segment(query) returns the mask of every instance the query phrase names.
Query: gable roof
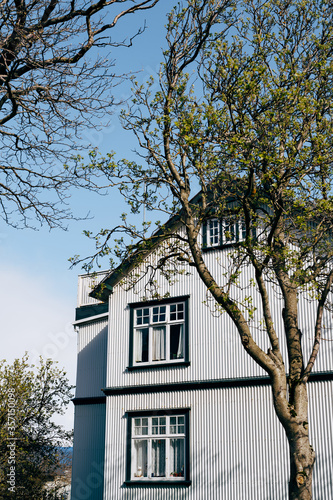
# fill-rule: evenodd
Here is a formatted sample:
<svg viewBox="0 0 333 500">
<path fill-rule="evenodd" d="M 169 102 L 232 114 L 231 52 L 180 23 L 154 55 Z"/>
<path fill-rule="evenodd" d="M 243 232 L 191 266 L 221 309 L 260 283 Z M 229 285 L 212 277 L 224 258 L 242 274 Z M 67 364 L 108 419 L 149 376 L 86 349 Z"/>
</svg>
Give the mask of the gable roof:
<svg viewBox="0 0 333 500">
<path fill-rule="evenodd" d="M 135 251 L 116 268 L 106 275 L 96 287 L 88 295 L 101 301 L 107 302 L 109 296 L 112 292 L 114 286 L 121 281 L 123 277 L 127 275 L 134 269 L 165 240 L 171 237 L 181 225 L 181 216 L 184 212 L 182 208 L 178 213 L 174 215 L 149 238 L 142 243 Z M 235 196 L 230 193 L 233 189 L 237 190 L 241 181 L 230 178 L 231 188 L 226 200 L 227 204 L 235 201 Z M 200 191 L 190 200 L 190 204 L 199 206 L 202 198 L 202 191 Z M 212 192 L 207 193 L 208 197 L 212 196 L 213 189 Z"/>
<path fill-rule="evenodd" d="M 112 292 L 115 285 L 120 282 L 122 278 L 128 274 L 134 269 L 165 240 L 171 237 L 181 224 L 181 211 L 179 213 L 173 216 L 150 237 L 141 244 L 137 250 L 136 250 L 116 268 L 106 275 L 96 287 L 90 292 L 89 296 L 105 302 Z"/>
</svg>

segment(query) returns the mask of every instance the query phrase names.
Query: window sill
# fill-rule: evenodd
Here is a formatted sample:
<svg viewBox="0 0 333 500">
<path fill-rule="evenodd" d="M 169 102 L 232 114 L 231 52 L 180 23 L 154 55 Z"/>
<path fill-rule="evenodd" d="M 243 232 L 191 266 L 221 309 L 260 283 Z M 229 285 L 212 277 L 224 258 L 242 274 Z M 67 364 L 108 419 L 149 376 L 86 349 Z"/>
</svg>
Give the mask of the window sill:
<svg viewBox="0 0 333 500">
<path fill-rule="evenodd" d="M 129 487 L 133 486 L 134 487 L 142 486 L 147 487 L 147 486 L 152 487 L 162 487 L 160 486 L 169 487 L 187 487 L 191 486 L 191 481 L 189 480 L 168 480 L 170 479 L 162 480 L 155 480 L 151 479 L 153 480 L 130 480 L 123 482 L 124 486 Z"/>
<path fill-rule="evenodd" d="M 129 366 L 127 368 L 128 371 L 132 371 L 150 369 L 148 370 L 155 369 L 159 369 L 173 367 L 178 367 L 176 366 L 185 367 L 190 366 L 190 361 L 179 361 L 181 362 L 173 361 L 169 361 L 171 362 L 160 363 L 152 364 L 154 363 L 148 364 L 144 364 Z"/>
<path fill-rule="evenodd" d="M 238 242 L 222 244 L 223 245 L 210 246 L 206 246 L 202 247 L 202 251 L 204 252 L 207 252 L 217 250 L 221 250 L 229 248 L 231 248 L 239 246 L 242 242 L 243 241 L 238 241 Z"/>
</svg>

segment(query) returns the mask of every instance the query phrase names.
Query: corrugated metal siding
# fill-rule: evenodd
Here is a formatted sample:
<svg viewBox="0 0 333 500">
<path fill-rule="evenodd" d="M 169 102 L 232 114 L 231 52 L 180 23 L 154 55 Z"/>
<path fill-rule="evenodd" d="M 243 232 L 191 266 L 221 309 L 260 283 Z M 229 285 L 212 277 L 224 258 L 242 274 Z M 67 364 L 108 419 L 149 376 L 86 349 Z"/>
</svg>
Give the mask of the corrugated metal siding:
<svg viewBox="0 0 333 500">
<path fill-rule="evenodd" d="M 316 455 L 316 462 L 313 477 L 314 486 L 313 487 L 313 496 L 314 500 L 325 500 L 333 498 L 333 478 L 332 474 L 333 466 L 333 386 L 332 382 L 323 382 L 319 383 L 312 383 L 308 384 L 309 403 L 309 410 L 310 436 Z"/>
<path fill-rule="evenodd" d="M 78 328 L 78 347 L 77 370 L 76 395 L 77 398 L 85 397 L 102 396 L 101 389 L 106 386 L 107 345 L 108 321 L 108 317 L 100 321 L 94 321 L 85 324 Z"/>
<path fill-rule="evenodd" d="M 190 391 L 124 396 L 114 396 L 107 398 L 106 455 L 104 500 L 262 500 L 285 500 L 288 496 L 289 463 L 287 442 L 273 409 L 270 387 L 256 387 Z M 192 485 L 188 487 L 132 487 L 127 487 L 123 484 L 125 479 L 126 433 L 125 411 L 190 407 L 190 464 Z M 331 475 L 332 465 L 332 383 L 318 383 L 310 383 L 310 414 L 309 421 L 313 445 L 317 455 L 314 478 L 314 500 L 333 498 L 333 491 Z M 316 408 L 322 408 L 316 413 Z"/>
<path fill-rule="evenodd" d="M 71 500 L 103 500 L 104 466 L 105 436 L 105 405 L 95 405 L 75 406 L 75 413 L 74 437 L 73 456 L 72 481 L 71 488 Z"/>
<path fill-rule="evenodd" d="M 119 386 L 178 382 L 196 380 L 205 380 L 266 375 L 264 371 L 249 357 L 241 345 L 237 331 L 227 314 L 215 310 L 215 305 L 195 272 L 190 270 L 190 275 L 180 275 L 171 287 L 165 280 L 157 277 L 161 284 L 158 291 L 162 295 L 167 293 L 175 297 L 190 294 L 189 307 L 189 344 L 191 366 L 187 367 L 180 367 L 149 369 L 130 372 L 125 369 L 129 363 L 130 310 L 127 303 L 137 302 L 148 294 L 144 287 L 148 280 L 144 278 L 135 288 L 126 291 L 118 284 L 110 298 L 110 328 L 107 382 L 107 386 Z M 240 277 L 239 286 L 232 289 L 232 296 L 240 302 L 247 296 L 251 295 L 256 308 L 255 319 L 251 324 L 252 335 L 261 348 L 266 352 L 269 347 L 268 337 L 259 325 L 262 320 L 262 309 L 259 295 L 255 293 L 251 283 L 253 276 L 251 268 L 244 268 Z M 309 302 L 303 295 L 299 297 L 300 327 L 303 332 L 303 343 L 306 360 L 311 350 L 316 313 L 314 304 Z M 268 292 L 271 299 L 273 320 L 280 338 L 280 342 L 286 365 L 287 361 L 282 313 L 282 299 L 269 283 Z M 206 258 L 212 273 L 217 279 L 223 285 L 224 275 L 228 268 L 228 251 L 206 253 Z M 331 370 L 333 366 L 333 342 L 323 340 L 315 371 Z M 326 313 L 325 325 L 329 328 L 323 334 L 332 339 L 332 327 L 331 314 Z M 154 263 L 151 255 L 149 263 Z"/>
<path fill-rule="evenodd" d="M 333 370 L 333 336 L 332 313 L 326 310 L 323 316 L 323 321 L 322 338 L 319 352 L 315 363 L 314 372 L 321 371 Z M 299 297 L 299 309 L 301 320 L 300 328 L 303 334 L 304 359 L 308 359 L 312 349 L 312 343 L 314 336 L 314 327 L 316 319 L 316 306 L 314 302 L 312 303 L 303 296 Z"/>
<path fill-rule="evenodd" d="M 231 321 L 225 313 L 212 314 L 213 305 L 209 302 L 205 304 L 207 297 L 206 289 L 195 273 L 187 276 L 182 275 L 171 287 L 163 280 L 159 291 L 161 295 L 168 293 L 172 296 L 190 295 L 189 306 L 189 344 L 191 366 L 187 368 L 181 367 L 163 368 L 133 372 L 126 372 L 129 361 L 129 311 L 128 303 L 139 301 L 145 293 L 141 282 L 142 293 L 136 288 L 124 292 L 120 286 L 116 288 L 110 298 L 110 330 L 112 334 L 109 339 L 108 351 L 109 355 L 107 385 L 112 386 L 164 383 L 181 381 L 226 378 L 237 376 L 250 376 L 263 375 L 264 373 L 241 348 L 240 342 Z M 263 341 L 263 347 L 267 348 Z"/>
<path fill-rule="evenodd" d="M 269 387 L 253 387 L 247 388 L 188 391 L 125 396 L 107 397 L 106 466 L 104 497 L 97 488 L 89 500 L 269 500 L 283 500 L 287 499 L 288 455 L 286 439 L 274 413 Z M 148 284 L 148 278 L 142 280 L 139 285 L 127 291 L 118 284 L 110 298 L 109 337 L 106 320 L 80 326 L 78 338 L 78 368 L 76 397 L 100 396 L 102 387 L 132 386 L 189 381 L 257 376 L 265 374 L 243 350 L 234 327 L 227 315 L 216 312 L 205 288 L 193 270 L 190 275 L 179 275 L 172 287 L 162 279 L 158 293 L 174 296 L 190 295 L 189 308 L 190 315 L 189 336 L 191 366 L 140 370 L 136 372 L 127 371 L 129 351 L 129 304 L 150 297 L 143 285 Z M 191 488 L 124 488 L 126 445 L 126 410 L 191 407 Z M 331 474 L 332 466 L 332 383 L 309 383 L 310 405 L 310 430 L 317 459 L 314 477 L 314 500 L 326 500 L 333 497 Z M 233 289 L 233 297 L 243 300 L 246 295 L 252 295 L 256 310 L 256 322 L 251 325 L 253 336 L 264 351 L 268 349 L 268 340 L 260 329 L 261 307 L 258 295 L 254 294 L 251 287 L 251 270 L 244 269 L 240 278 L 239 287 Z M 310 352 L 316 311 L 314 306 L 302 295 L 299 302 L 300 322 L 306 354 Z M 93 439 L 95 426 L 100 426 L 101 417 L 94 417 L 93 409 L 85 412 L 78 406 L 76 410 L 83 420 L 76 418 L 75 447 L 78 442 Z M 205 257 L 213 274 L 222 285 L 228 266 L 227 252 L 209 252 Z M 272 300 L 272 313 L 275 326 L 280 335 L 282 349 L 285 354 L 285 345 L 281 312 L 282 306 L 281 297 L 269 286 L 268 291 Z M 316 371 L 333 370 L 333 342 L 323 340 L 316 367 Z M 77 477 L 82 478 L 93 470 L 88 458 L 77 458 L 81 452 L 75 451 Z M 325 314 L 326 338 L 332 338 L 332 319 L 330 314 Z M 94 446 L 90 443 L 86 448 L 88 456 L 95 456 Z M 74 500 L 83 499 L 77 496 Z"/>
<path fill-rule="evenodd" d="M 88 295 L 92 290 L 108 273 L 107 271 L 102 271 L 92 275 L 86 274 L 88 275 L 82 275 L 78 276 L 78 288 L 77 303 L 77 307 L 93 304 L 100 303 L 100 301 L 93 298 Z"/>
</svg>

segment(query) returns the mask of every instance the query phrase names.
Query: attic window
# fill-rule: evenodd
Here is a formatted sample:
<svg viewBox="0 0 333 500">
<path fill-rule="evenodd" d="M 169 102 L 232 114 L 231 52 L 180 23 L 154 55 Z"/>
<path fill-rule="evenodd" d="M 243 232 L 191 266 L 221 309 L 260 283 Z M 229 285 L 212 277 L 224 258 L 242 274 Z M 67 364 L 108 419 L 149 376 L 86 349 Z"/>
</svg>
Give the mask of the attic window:
<svg viewBox="0 0 333 500">
<path fill-rule="evenodd" d="M 203 247 L 206 248 L 220 247 L 224 245 L 233 244 L 242 241 L 246 238 L 246 231 L 245 224 L 242 220 L 230 218 L 221 219 L 215 218 L 207 220 L 203 225 Z"/>
</svg>

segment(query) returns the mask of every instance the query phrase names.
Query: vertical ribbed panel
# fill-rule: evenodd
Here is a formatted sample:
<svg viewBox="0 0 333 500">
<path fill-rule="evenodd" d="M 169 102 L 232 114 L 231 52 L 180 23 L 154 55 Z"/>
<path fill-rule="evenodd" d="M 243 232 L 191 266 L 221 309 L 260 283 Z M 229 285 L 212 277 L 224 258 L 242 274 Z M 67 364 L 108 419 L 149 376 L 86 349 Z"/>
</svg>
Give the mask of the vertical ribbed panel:
<svg viewBox="0 0 333 500">
<path fill-rule="evenodd" d="M 108 364 L 107 385 L 111 387 L 144 384 L 169 383 L 196 380 L 211 380 L 265 375 L 264 371 L 250 358 L 243 348 L 235 327 L 226 313 L 216 310 L 216 306 L 196 272 L 190 269 L 190 275 L 179 275 L 172 286 L 163 278 L 156 277 L 160 284 L 158 291 L 162 297 L 166 292 L 172 297 L 189 295 L 189 340 L 190 366 L 140 370 L 130 372 L 126 370 L 129 360 L 130 312 L 128 304 L 150 296 L 144 287 L 148 279 L 143 279 L 137 286 L 129 290 L 124 290 L 121 285 L 116 286 L 110 298 L 110 333 L 108 351 Z M 244 301 L 245 297 L 251 296 L 253 305 L 256 309 L 254 319 L 250 323 L 251 332 L 254 339 L 265 353 L 270 346 L 268 338 L 262 327 L 263 321 L 262 307 L 259 295 L 251 283 L 253 272 L 251 268 L 244 268 L 239 278 L 239 286 L 232 289 L 232 297 L 240 303 Z M 315 305 L 301 295 L 299 299 L 299 325 L 303 335 L 305 362 L 311 352 L 316 314 Z M 275 328 L 279 336 L 281 349 L 288 369 L 282 312 L 283 304 L 280 294 L 274 289 L 272 284 L 267 284 L 271 305 L 271 312 Z M 220 285 L 225 281 L 224 275 L 227 271 L 229 263 L 228 250 L 205 253 L 209 269 Z M 317 362 L 315 366 L 315 371 L 331 370 L 333 366 L 333 343 L 323 339 Z M 323 336 L 332 338 L 332 322 L 329 314 L 325 313 L 325 328 Z M 154 255 L 150 255 L 149 263 L 153 264 Z"/>
<path fill-rule="evenodd" d="M 102 302 L 89 296 L 89 294 L 93 289 L 108 273 L 106 270 L 101 272 L 95 273 L 92 275 L 86 274 L 88 275 L 82 275 L 78 276 L 78 288 L 77 303 L 77 307 L 81 307 L 81 306 L 99 303 Z"/>
<path fill-rule="evenodd" d="M 102 500 L 103 496 L 105 435 L 105 404 L 100 404 L 96 405 L 84 405 L 75 407 L 74 443 L 73 450 L 73 461 L 71 491 L 71 500 Z"/>
<path fill-rule="evenodd" d="M 108 323 L 107 318 L 100 321 L 94 321 L 80 326 L 78 333 L 78 347 L 77 370 L 76 397 L 79 398 L 83 397 L 102 396 L 101 389 L 105 387 L 106 383 L 107 346 L 107 341 Z"/>
<path fill-rule="evenodd" d="M 105 409 L 103 405 L 76 406 L 73 479 L 77 491 L 71 500 L 181 500 L 285 500 L 288 496 L 289 459 L 286 438 L 274 412 L 270 387 L 255 387 L 203 390 L 107 397 L 105 487 L 103 495 L 97 469 L 103 461 Z M 149 278 L 142 279 L 133 289 L 125 290 L 120 283 L 110 297 L 109 334 L 106 320 L 84 324 L 79 328 L 78 345 L 77 398 L 99 396 L 103 387 L 135 386 L 224 379 L 265 375 L 264 371 L 248 356 L 242 347 L 236 329 L 227 315 L 216 310 L 215 305 L 195 271 L 189 269 L 189 274 L 180 274 L 171 286 L 157 274 L 160 295 L 169 294 L 172 298 L 189 294 L 189 339 L 190 367 L 157 368 L 128 371 L 129 357 L 130 309 L 127 304 L 154 297 L 144 288 Z M 192 483 L 190 487 L 130 488 L 124 486 L 126 463 L 126 410 L 190 408 L 190 462 Z M 309 418 L 311 438 L 317 457 L 314 473 L 314 500 L 333 499 L 331 472 L 333 466 L 332 451 L 332 409 L 333 403 L 332 382 L 309 383 Z M 250 324 L 252 336 L 265 352 L 269 347 L 268 339 L 261 327 L 263 314 L 259 295 L 252 286 L 253 270 L 244 267 L 239 278 L 239 285 L 231 290 L 232 297 L 240 303 L 250 295 L 256 308 L 254 320 Z M 305 361 L 311 352 L 317 308 L 303 293 L 299 297 L 299 326 L 302 331 Z M 324 316 L 323 340 L 314 371 L 333 370 L 332 316 L 327 311 Z M 287 361 L 282 312 L 283 304 L 280 294 L 268 283 L 267 288 L 271 303 L 271 312 L 287 368 Z M 225 274 L 229 269 L 228 250 L 206 252 L 205 258 L 212 274 L 221 286 L 225 283 Z M 79 306 L 97 302 L 88 296 L 92 286 L 86 275 L 79 282 Z M 148 260 L 152 265 L 160 256 L 150 255 Z M 84 488 L 90 488 L 89 496 L 84 496 Z"/>
<path fill-rule="evenodd" d="M 288 496 L 289 463 L 287 442 L 282 428 L 275 415 L 272 403 L 271 390 L 269 386 L 189 391 L 174 393 L 160 393 L 141 395 L 107 397 L 106 449 L 105 486 L 103 500 L 245 500 L 285 500 Z M 192 484 L 188 487 L 128 487 L 124 485 L 126 465 L 126 411 L 134 410 L 159 409 L 190 408 L 190 473 Z M 310 383 L 311 398 L 309 423 L 314 447 L 317 454 L 314 477 L 315 483 L 313 500 L 333 499 L 333 489 L 331 475 L 332 465 L 332 384 Z M 314 412 L 318 407 L 323 408 L 318 412 Z"/>
<path fill-rule="evenodd" d="M 310 405 L 309 404 L 310 441 L 316 453 L 316 462 L 313 477 L 313 496 L 314 500 L 333 499 L 333 481 L 332 477 L 333 463 L 333 386 L 332 382 L 317 382 L 308 384 L 308 389 Z"/>
</svg>

